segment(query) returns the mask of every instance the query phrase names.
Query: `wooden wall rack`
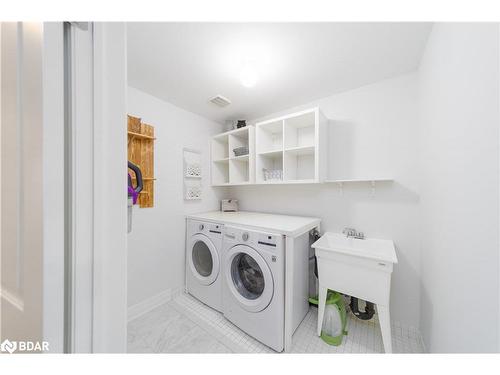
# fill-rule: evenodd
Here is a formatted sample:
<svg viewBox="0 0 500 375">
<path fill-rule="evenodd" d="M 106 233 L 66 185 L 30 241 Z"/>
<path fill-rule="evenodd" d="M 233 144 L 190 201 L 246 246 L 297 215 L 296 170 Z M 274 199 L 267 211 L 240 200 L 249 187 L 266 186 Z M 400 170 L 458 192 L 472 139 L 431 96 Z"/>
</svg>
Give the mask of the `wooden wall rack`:
<svg viewBox="0 0 500 375">
<path fill-rule="evenodd" d="M 154 207 L 154 181 L 156 180 L 154 176 L 154 142 L 156 138 L 154 136 L 154 127 L 142 122 L 141 118 L 128 115 L 127 127 L 128 141 L 128 160 L 139 166 L 142 172 L 144 185 L 142 192 L 140 193 L 138 202 L 140 208 Z"/>
</svg>

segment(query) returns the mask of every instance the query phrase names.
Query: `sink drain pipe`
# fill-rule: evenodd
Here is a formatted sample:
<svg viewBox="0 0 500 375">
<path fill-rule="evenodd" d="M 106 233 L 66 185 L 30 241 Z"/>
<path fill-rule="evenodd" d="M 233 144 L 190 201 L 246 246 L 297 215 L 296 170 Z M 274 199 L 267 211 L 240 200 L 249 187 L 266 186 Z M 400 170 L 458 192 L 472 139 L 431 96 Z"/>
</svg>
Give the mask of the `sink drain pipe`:
<svg viewBox="0 0 500 375">
<path fill-rule="evenodd" d="M 358 318 L 362 320 L 370 320 L 374 315 L 375 311 L 374 307 L 374 303 L 366 301 L 365 311 L 363 312 L 359 310 L 358 301 L 359 303 L 358 298 L 354 297 L 351 296 L 350 303 L 350 308 L 353 314 Z"/>
</svg>

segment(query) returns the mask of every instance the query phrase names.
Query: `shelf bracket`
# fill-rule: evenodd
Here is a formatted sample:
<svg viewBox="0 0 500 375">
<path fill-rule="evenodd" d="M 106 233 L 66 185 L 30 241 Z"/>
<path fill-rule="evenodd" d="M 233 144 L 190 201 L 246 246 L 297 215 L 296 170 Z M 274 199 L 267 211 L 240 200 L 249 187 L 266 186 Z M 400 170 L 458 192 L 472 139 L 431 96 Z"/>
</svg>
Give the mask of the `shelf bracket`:
<svg viewBox="0 0 500 375">
<path fill-rule="evenodd" d="M 340 194 L 343 196 L 344 191 L 343 188 L 343 183 L 341 182 L 336 183 L 338 184 L 340 190 Z"/>
<path fill-rule="evenodd" d="M 376 183 L 373 179 L 371 182 L 371 195 L 374 196 L 375 196 L 375 189 Z"/>
</svg>

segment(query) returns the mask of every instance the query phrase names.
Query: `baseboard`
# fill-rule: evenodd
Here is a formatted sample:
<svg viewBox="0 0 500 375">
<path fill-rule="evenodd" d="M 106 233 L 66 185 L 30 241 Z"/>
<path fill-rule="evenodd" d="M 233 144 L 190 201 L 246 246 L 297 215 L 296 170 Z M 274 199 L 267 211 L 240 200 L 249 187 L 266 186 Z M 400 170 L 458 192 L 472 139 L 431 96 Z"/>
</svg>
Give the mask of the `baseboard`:
<svg viewBox="0 0 500 375">
<path fill-rule="evenodd" d="M 144 314 L 165 303 L 171 300 L 173 294 L 172 289 L 168 289 L 147 299 L 134 305 L 128 307 L 127 316 L 128 321 L 135 319 Z"/>
</svg>

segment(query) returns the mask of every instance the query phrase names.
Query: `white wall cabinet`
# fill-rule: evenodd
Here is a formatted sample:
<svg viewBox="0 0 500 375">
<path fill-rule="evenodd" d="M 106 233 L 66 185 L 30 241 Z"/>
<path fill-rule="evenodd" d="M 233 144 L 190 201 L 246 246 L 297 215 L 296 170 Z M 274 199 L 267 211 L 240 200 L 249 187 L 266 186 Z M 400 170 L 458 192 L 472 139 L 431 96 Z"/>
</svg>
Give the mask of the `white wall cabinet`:
<svg viewBox="0 0 500 375">
<path fill-rule="evenodd" d="M 222 186 L 252 184 L 255 182 L 255 129 L 252 125 L 237 129 L 214 136 L 211 141 L 211 177 L 213 186 Z M 243 147 L 248 148 L 248 152 L 243 155 L 237 155 L 234 150 Z"/>
<path fill-rule="evenodd" d="M 318 107 L 317 107 L 262 122 L 256 123 L 256 184 L 319 183 L 324 180 L 326 172 L 326 119 Z"/>
</svg>

